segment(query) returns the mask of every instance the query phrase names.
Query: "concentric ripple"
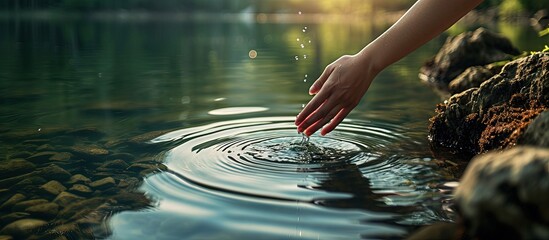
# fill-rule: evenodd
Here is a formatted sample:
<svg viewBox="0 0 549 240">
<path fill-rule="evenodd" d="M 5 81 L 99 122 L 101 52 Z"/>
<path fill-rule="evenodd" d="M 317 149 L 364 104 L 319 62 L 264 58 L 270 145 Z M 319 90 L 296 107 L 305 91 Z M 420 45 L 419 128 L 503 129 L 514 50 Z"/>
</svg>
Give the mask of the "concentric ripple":
<svg viewBox="0 0 549 240">
<path fill-rule="evenodd" d="M 153 143 L 170 143 L 174 147 L 166 152 L 164 156 L 168 171 L 147 178 L 143 190 L 160 201 L 156 213 L 148 213 L 146 217 L 157 219 L 178 219 L 173 222 L 194 222 L 198 224 L 179 229 L 176 233 L 199 239 L 204 238 L 211 239 L 220 234 L 246 238 L 259 235 L 268 239 L 278 239 L 282 237 L 300 237 L 306 239 L 376 236 L 400 236 L 405 233 L 405 226 L 443 219 L 447 217 L 437 205 L 426 206 L 424 202 L 439 201 L 443 196 L 435 196 L 426 184 L 439 178 L 429 165 L 430 158 L 411 155 L 401 148 L 412 148 L 416 142 L 406 137 L 404 128 L 384 123 L 357 121 L 346 121 L 334 132 L 324 137 L 313 135 L 308 142 L 296 132 L 292 117 L 264 117 L 221 122 L 172 132 L 153 140 Z M 112 219 L 118 230 L 132 228 L 133 213 L 123 213 Z M 118 225 L 131 224 L 127 228 Z M 126 232 L 120 236 L 132 236 Z"/>
<path fill-rule="evenodd" d="M 187 181 L 207 187 L 224 191 L 269 198 L 284 198 L 290 200 L 311 201 L 314 196 L 310 194 L 305 198 L 302 197 L 304 189 L 292 187 L 303 183 L 303 179 L 323 179 L 330 168 L 347 165 L 358 165 L 375 160 L 382 149 L 399 137 L 397 132 L 372 126 L 342 125 L 343 132 L 335 133 L 327 137 L 313 136 L 309 142 L 303 143 L 303 137 L 296 132 L 292 118 L 258 118 L 225 122 L 173 132 L 154 140 L 155 142 L 172 141 L 181 141 L 182 143 L 170 151 L 166 158 L 166 164 L 172 173 Z"/>
</svg>

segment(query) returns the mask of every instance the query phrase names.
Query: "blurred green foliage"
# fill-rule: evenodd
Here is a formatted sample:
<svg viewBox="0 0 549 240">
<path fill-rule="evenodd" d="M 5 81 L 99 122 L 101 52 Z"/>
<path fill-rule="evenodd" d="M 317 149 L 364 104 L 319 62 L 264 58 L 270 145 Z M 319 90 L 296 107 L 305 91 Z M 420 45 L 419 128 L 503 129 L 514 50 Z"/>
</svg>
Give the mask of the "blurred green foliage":
<svg viewBox="0 0 549 240">
<path fill-rule="evenodd" d="M 296 0 L 185 0 L 2 0 L 0 3 L 0 9 L 17 10 L 36 10 L 45 9 L 56 10 L 79 11 L 85 12 L 103 10 L 135 10 L 158 11 L 199 12 L 238 12 L 249 9 L 255 12 L 269 13 L 294 12 L 297 10 L 308 13 L 338 13 L 342 14 L 355 13 L 366 13 L 373 9 L 377 9 L 381 8 L 391 10 L 400 10 L 409 6 L 415 1 L 411 0 L 394 0 L 390 1 L 378 0 Z"/>
<path fill-rule="evenodd" d="M 526 12 L 534 12 L 538 10 L 543 9 L 549 10 L 549 1 L 539 0 L 484 0 L 478 8 L 484 9 L 498 7 L 498 11 L 499 15 L 504 17 L 517 15 L 522 14 Z"/>
<path fill-rule="evenodd" d="M 84 12 L 99 11 L 125 10 L 195 12 L 240 12 L 247 9 L 255 12 L 270 13 L 279 13 L 300 11 L 310 13 L 366 14 L 376 10 L 404 10 L 413 4 L 415 0 L 292 0 L 1 0 L 0 9 L 9 10 L 40 10 L 44 9 L 53 10 L 78 11 Z M 483 9 L 498 7 L 501 16 L 511 16 L 526 12 L 532 12 L 542 9 L 549 9 L 549 1 L 533 0 L 485 0 L 478 8 Z"/>
</svg>

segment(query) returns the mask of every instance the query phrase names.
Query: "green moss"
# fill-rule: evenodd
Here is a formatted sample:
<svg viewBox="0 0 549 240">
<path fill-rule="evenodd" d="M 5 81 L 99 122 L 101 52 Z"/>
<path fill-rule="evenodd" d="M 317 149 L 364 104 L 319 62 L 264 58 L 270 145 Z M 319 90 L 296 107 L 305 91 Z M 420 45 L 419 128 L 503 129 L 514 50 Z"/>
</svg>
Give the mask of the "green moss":
<svg viewBox="0 0 549 240">
<path fill-rule="evenodd" d="M 505 0 L 501 3 L 499 11 L 500 16 L 506 17 L 518 15 L 522 13 L 526 10 L 522 3 L 518 0 Z"/>
</svg>

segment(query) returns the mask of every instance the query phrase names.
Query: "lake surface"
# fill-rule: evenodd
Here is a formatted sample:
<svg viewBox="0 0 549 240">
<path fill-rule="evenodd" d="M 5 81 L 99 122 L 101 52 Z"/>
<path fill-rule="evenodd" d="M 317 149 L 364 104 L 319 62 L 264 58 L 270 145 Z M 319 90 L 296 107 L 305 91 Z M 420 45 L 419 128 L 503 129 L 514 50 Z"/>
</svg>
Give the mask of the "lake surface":
<svg viewBox="0 0 549 240">
<path fill-rule="evenodd" d="M 1 219 L 2 228 L 17 220 L 38 219 L 49 223 L 35 231 L 17 234 L 43 236 L 65 235 L 70 238 L 147 239 L 399 239 L 418 227 L 437 221 L 452 221 L 451 192 L 459 176 L 447 169 L 454 164 L 432 154 L 427 139 L 428 121 L 441 97 L 418 80 L 419 66 L 437 52 L 448 34 L 439 37 L 381 73 L 376 79 L 361 103 L 334 132 L 326 136 L 313 135 L 308 141 L 296 132 L 293 119 L 310 98 L 306 91 L 326 65 L 343 54 L 353 54 L 388 27 L 389 23 L 331 21 L 257 22 L 246 19 L 125 19 L 1 18 L 0 23 L 0 147 L 4 164 L 23 160 L 32 164 L 3 176 L 0 183 L 1 214 L 13 217 Z M 540 38 L 527 25 L 495 24 L 490 27 L 508 36 L 523 51 L 542 49 L 548 38 Z M 58 206 L 55 212 L 41 212 L 22 203 L 37 199 Z M 52 179 L 66 188 L 54 193 L 43 190 Z M 77 196 L 60 201 L 59 192 L 67 192 Z M 67 172 L 48 175 L 53 165 Z M 25 199 L 6 205 L 17 194 L 25 195 Z"/>
</svg>

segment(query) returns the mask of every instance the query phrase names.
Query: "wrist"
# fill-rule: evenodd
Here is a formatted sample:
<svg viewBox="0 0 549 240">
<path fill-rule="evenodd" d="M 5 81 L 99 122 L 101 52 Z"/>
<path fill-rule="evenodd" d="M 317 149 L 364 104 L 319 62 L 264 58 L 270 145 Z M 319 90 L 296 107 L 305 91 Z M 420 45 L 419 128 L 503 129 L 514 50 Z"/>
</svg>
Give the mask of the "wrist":
<svg viewBox="0 0 549 240">
<path fill-rule="evenodd" d="M 367 71 L 375 76 L 385 68 L 385 66 L 383 66 L 379 60 L 380 59 L 379 57 L 375 58 L 376 54 L 372 53 L 371 49 L 367 46 L 366 47 L 356 54 L 355 56 L 360 64 L 360 65 L 364 67 Z"/>
</svg>

